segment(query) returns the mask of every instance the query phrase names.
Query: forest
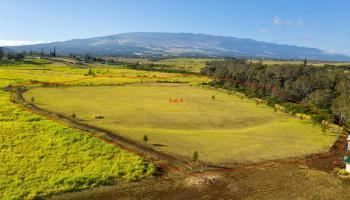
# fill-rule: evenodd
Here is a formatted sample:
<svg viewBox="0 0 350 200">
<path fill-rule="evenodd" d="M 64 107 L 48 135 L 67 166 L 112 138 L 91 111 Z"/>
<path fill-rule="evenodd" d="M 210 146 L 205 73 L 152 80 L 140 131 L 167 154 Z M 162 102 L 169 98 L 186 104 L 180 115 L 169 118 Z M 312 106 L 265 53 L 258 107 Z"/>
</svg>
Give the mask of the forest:
<svg viewBox="0 0 350 200">
<path fill-rule="evenodd" d="M 206 67 L 202 71 L 203 74 L 211 76 L 214 79 L 211 85 L 244 92 L 249 97 L 255 97 L 265 99 L 269 105 L 282 104 L 291 112 L 299 112 L 311 114 L 315 122 L 320 122 L 324 120 L 335 122 L 339 124 L 348 124 L 350 119 L 350 66 L 336 66 L 330 65 L 318 66 L 308 65 L 307 60 L 302 64 L 295 65 L 287 64 L 266 65 L 260 62 L 254 63 L 241 59 L 224 60 L 208 62 Z"/>
</svg>

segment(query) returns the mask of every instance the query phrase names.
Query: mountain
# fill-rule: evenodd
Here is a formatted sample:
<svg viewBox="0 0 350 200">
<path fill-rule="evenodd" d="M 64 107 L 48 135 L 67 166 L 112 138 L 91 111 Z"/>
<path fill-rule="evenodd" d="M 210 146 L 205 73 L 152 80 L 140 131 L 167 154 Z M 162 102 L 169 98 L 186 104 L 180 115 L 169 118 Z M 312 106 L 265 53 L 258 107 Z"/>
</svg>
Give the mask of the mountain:
<svg viewBox="0 0 350 200">
<path fill-rule="evenodd" d="M 75 39 L 62 42 L 55 42 L 51 43 L 11 47 L 7 47 L 17 52 L 26 51 L 40 51 L 43 49 L 46 53 L 51 49 L 56 48 L 57 53 L 62 55 L 77 54 L 89 54 L 99 56 L 134 56 L 157 57 L 175 56 L 178 57 L 249 57 L 262 58 L 285 59 L 302 59 L 306 58 L 310 60 L 322 60 L 345 61 L 350 61 L 350 57 L 344 55 L 327 53 L 319 49 L 302 47 L 264 42 L 248 39 L 242 39 L 234 37 L 218 36 L 188 33 L 153 33 L 137 32 L 135 33 L 125 33 L 107 36 L 84 39 Z"/>
</svg>

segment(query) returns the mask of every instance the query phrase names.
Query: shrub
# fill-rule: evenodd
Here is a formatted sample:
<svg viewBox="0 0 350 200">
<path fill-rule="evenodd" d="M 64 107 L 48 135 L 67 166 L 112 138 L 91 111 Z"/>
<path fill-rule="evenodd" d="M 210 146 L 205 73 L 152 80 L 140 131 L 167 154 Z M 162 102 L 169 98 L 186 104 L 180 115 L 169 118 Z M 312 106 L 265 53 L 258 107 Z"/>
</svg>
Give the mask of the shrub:
<svg viewBox="0 0 350 200">
<path fill-rule="evenodd" d="M 76 118 L 76 114 L 74 112 L 72 115 L 72 118 Z"/>
<path fill-rule="evenodd" d="M 346 176 L 350 175 L 350 173 L 345 170 L 345 169 L 336 168 L 334 169 L 335 173 L 338 173 L 336 174 Z"/>
<path fill-rule="evenodd" d="M 147 143 L 149 139 L 147 135 L 145 135 L 143 136 L 143 140 L 146 144 Z"/>
<path fill-rule="evenodd" d="M 195 163 L 198 159 L 198 155 L 199 156 L 197 151 L 194 151 L 193 154 L 192 158 Z"/>
<path fill-rule="evenodd" d="M 34 97 L 31 97 L 31 102 L 34 102 L 35 101 Z"/>
<path fill-rule="evenodd" d="M 97 119 L 103 119 L 105 117 L 99 114 L 96 114 L 92 116 Z"/>
<path fill-rule="evenodd" d="M 216 96 L 215 98 L 215 95 L 212 95 L 211 99 L 212 97 L 212 100 L 215 100 Z"/>
</svg>

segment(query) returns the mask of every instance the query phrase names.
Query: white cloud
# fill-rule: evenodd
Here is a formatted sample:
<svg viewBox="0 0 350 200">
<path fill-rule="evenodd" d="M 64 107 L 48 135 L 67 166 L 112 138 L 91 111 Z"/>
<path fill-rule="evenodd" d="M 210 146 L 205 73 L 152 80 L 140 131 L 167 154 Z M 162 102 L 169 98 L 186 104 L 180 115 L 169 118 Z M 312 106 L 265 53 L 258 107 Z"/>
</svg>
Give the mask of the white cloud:
<svg viewBox="0 0 350 200">
<path fill-rule="evenodd" d="M 265 28 L 260 28 L 259 31 L 260 32 L 264 33 L 268 33 L 273 31 L 273 29 Z"/>
<path fill-rule="evenodd" d="M 279 25 L 292 26 L 304 26 L 304 21 L 300 19 L 294 21 L 288 20 L 283 19 L 279 17 L 275 17 L 272 19 L 272 23 L 275 25 Z"/>
<path fill-rule="evenodd" d="M 335 50 L 332 49 L 324 51 L 325 54 L 335 54 L 339 53 Z"/>
<path fill-rule="evenodd" d="M 274 17 L 276 18 L 273 18 L 272 23 L 276 25 L 281 25 L 285 23 L 286 22 L 278 17 Z"/>
<path fill-rule="evenodd" d="M 0 40 L 0 46 L 13 46 L 28 45 L 43 43 L 42 41 L 33 41 L 17 40 Z"/>
</svg>

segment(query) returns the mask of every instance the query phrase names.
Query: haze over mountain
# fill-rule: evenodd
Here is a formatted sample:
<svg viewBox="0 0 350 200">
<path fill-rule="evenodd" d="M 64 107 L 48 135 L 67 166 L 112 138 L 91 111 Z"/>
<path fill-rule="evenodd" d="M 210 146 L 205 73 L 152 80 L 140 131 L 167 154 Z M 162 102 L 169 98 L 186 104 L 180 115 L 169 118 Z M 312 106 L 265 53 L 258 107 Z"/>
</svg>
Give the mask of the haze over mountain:
<svg viewBox="0 0 350 200">
<path fill-rule="evenodd" d="M 350 57 L 345 55 L 327 53 L 319 49 L 263 42 L 250 39 L 244 39 L 233 37 L 208 35 L 204 34 L 182 33 L 156 33 L 136 32 L 134 33 L 125 33 L 107 36 L 84 39 L 74 39 L 62 42 L 57 42 L 42 44 L 8 47 L 13 50 L 18 52 L 25 51 L 40 51 L 43 49 L 46 53 L 51 49 L 56 48 L 57 53 L 61 55 L 78 54 L 89 54 L 97 56 L 132 56 L 161 57 L 173 56 L 180 57 L 247 57 L 262 58 L 285 59 L 299 59 L 322 60 L 345 61 L 350 61 Z"/>
</svg>

